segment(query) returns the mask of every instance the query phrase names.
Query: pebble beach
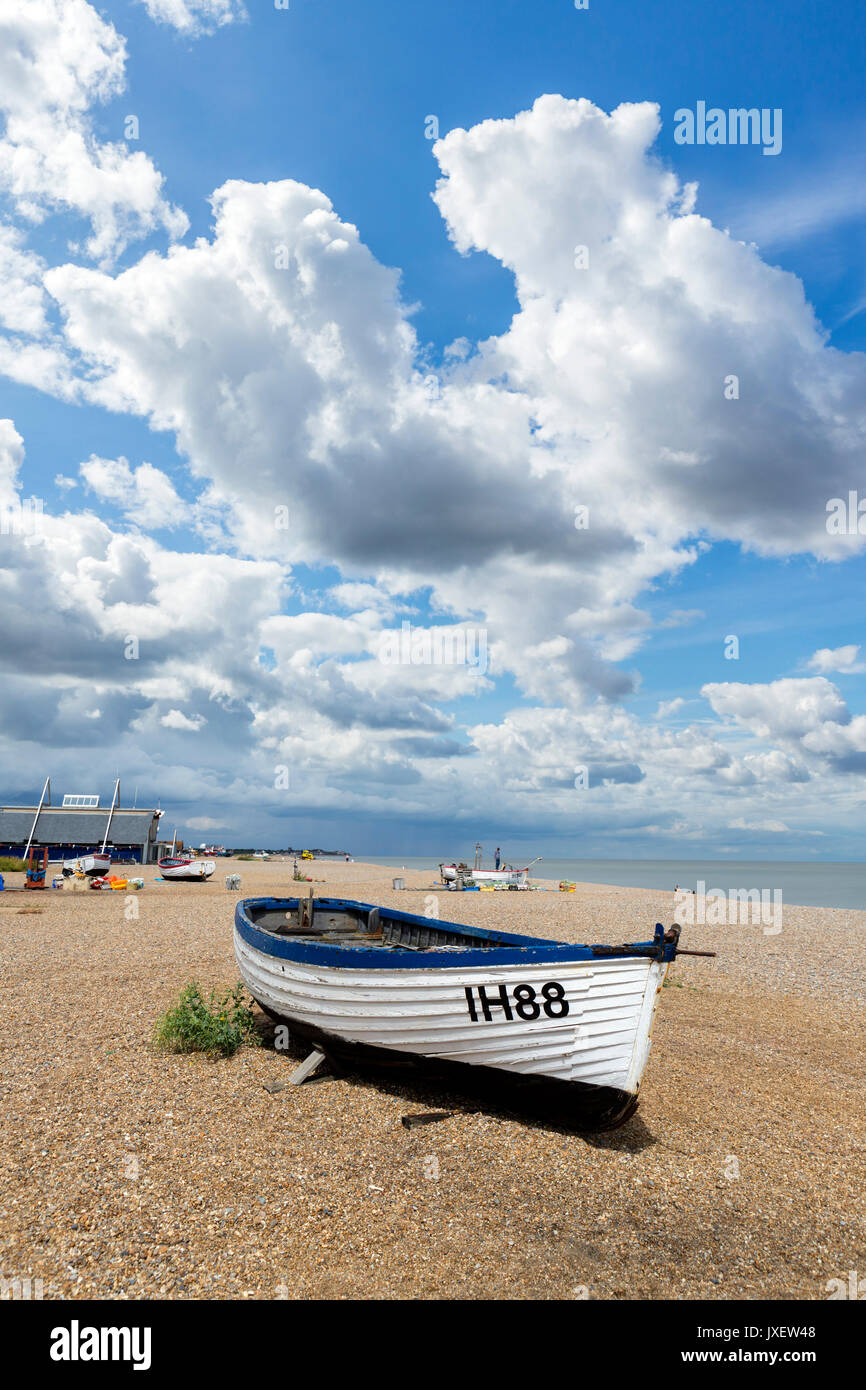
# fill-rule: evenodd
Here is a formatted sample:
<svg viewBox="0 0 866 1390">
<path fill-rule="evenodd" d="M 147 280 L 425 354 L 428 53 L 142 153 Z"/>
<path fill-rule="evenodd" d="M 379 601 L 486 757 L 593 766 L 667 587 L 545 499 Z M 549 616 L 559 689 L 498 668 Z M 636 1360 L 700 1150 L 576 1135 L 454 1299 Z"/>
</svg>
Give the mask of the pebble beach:
<svg viewBox="0 0 866 1390">
<path fill-rule="evenodd" d="M 154 1025 L 190 979 L 224 992 L 239 980 L 231 943 L 235 893 L 226 892 L 225 873 L 242 875 L 241 897 L 295 893 L 291 861 L 223 861 L 208 884 L 157 882 L 158 868 L 145 866 L 136 919 L 127 920 L 124 893 L 52 891 L 0 893 L 3 1018 L 0 1042 L 0 1271 L 5 1278 L 40 1280 L 45 1299 L 827 1299 L 827 1282 L 866 1268 L 863 1198 L 866 912 L 785 905 L 782 931 L 769 935 L 758 926 L 685 925 L 681 945 L 717 956 L 676 960 L 660 999 L 639 1109 L 620 1130 L 580 1135 L 551 1120 L 531 1119 L 429 1081 L 378 1072 L 321 1072 L 301 1086 L 283 1086 L 306 1049 L 278 1053 L 269 1042 L 223 1059 L 160 1053 L 151 1046 Z M 430 916 L 577 942 L 640 941 L 674 920 L 674 893 L 586 884 L 567 894 L 539 878 L 537 892 L 453 893 L 435 885 L 436 873 L 325 859 L 307 866 L 316 894 L 348 897 L 422 913 L 438 898 Z M 435 1109 L 454 1112 L 438 1123 L 405 1129 L 401 1117 Z M 20 888 L 24 875 L 11 873 L 6 888 Z M 257 1010 L 266 1040 L 273 1029 Z"/>
</svg>

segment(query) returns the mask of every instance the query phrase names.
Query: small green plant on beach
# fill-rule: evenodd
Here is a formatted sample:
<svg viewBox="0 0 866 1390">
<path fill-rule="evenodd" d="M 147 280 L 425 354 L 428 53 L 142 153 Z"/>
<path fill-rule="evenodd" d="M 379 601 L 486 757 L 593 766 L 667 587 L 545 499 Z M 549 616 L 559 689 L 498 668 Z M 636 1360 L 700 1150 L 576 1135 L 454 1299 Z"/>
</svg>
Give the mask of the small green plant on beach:
<svg viewBox="0 0 866 1390">
<path fill-rule="evenodd" d="M 26 867 L 25 860 L 13 857 L 0 857 L 0 872 L 4 873 L 18 871 L 24 871 Z"/>
<path fill-rule="evenodd" d="M 193 981 L 186 985 L 176 1006 L 165 1013 L 157 1023 L 154 1033 L 154 1045 L 159 1050 L 179 1053 L 202 1052 L 211 1056 L 232 1056 L 242 1045 L 259 1046 L 262 1038 L 256 1029 L 252 1010 L 244 998 L 244 989 L 242 983 L 218 998 L 213 990 L 207 1002 L 197 982 Z"/>
</svg>

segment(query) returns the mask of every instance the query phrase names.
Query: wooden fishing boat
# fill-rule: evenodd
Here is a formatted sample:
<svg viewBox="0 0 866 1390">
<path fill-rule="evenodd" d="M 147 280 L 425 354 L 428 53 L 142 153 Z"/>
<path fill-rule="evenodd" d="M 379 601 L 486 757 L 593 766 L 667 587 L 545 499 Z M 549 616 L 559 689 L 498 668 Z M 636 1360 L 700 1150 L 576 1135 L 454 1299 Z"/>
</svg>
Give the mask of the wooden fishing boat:
<svg viewBox="0 0 866 1390">
<path fill-rule="evenodd" d="M 66 877 L 76 874 L 91 877 L 100 877 L 108 875 L 111 869 L 111 854 L 107 852 L 94 852 L 63 861 L 62 862 L 62 874 Z"/>
<path fill-rule="evenodd" d="M 241 976 L 253 997 L 267 1013 L 328 1055 L 378 1063 L 440 1066 L 507 1079 L 512 1089 L 541 1088 L 566 1105 L 572 1121 L 594 1130 L 622 1123 L 633 1112 L 649 1054 L 653 1016 L 664 976 L 678 949 L 679 927 L 656 926 L 653 940 L 619 946 L 571 944 L 433 920 L 396 910 L 340 899 L 259 898 L 237 903 L 233 941 Z"/>
<path fill-rule="evenodd" d="M 540 856 L 522 868 L 509 865 L 487 869 L 482 867 L 480 859 L 480 846 L 476 846 L 475 866 L 470 870 L 464 862 L 447 864 L 443 862 L 439 864 L 442 881 L 448 884 L 456 883 L 460 879 L 478 886 L 508 887 L 525 889 L 530 887 L 529 872 L 533 865 L 542 861 Z"/>
<path fill-rule="evenodd" d="M 63 876 L 84 875 L 93 879 L 109 875 L 111 868 L 111 853 L 107 846 L 113 815 L 119 800 L 119 779 L 117 779 L 115 785 L 102 844 L 99 851 L 95 851 L 64 861 L 62 867 Z"/>
<path fill-rule="evenodd" d="M 503 868 L 498 870 L 461 868 L 456 865 L 447 865 L 443 863 L 440 867 L 442 880 L 446 883 L 455 883 L 460 876 L 466 881 L 477 884 L 523 887 L 528 885 L 528 869 Z"/>
<path fill-rule="evenodd" d="M 198 859 L 185 855 L 165 857 L 157 862 L 163 879 L 195 881 L 205 880 L 211 877 L 215 870 L 215 863 L 211 860 Z"/>
</svg>

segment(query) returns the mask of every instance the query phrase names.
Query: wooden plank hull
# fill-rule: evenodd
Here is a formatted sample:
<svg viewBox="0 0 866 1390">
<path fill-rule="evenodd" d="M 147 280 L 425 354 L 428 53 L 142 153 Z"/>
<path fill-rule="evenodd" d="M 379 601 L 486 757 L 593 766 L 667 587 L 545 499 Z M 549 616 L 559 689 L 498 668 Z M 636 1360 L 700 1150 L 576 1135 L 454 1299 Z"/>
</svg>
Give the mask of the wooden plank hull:
<svg viewBox="0 0 866 1390">
<path fill-rule="evenodd" d="M 497 963 L 497 950 L 453 951 L 403 967 L 400 951 L 370 968 L 370 951 L 360 951 L 368 963 L 354 968 L 352 951 L 339 951 L 336 963 L 335 948 L 302 946 L 256 929 L 244 916 L 242 903 L 236 916 L 234 946 L 241 977 L 253 997 L 273 1018 L 286 1022 L 291 1032 L 319 1043 L 334 1055 L 383 1063 L 432 1064 L 494 1074 L 522 1087 L 530 1083 L 569 1092 L 572 1110 L 585 1112 L 596 1128 L 619 1122 L 634 1108 L 650 1050 L 653 1016 L 669 960 L 647 954 L 592 957 L 589 949 L 539 942 L 507 952 L 526 959 Z M 589 958 L 565 959 L 583 951 Z M 547 945 L 549 959 L 537 959 Z M 460 954 L 472 958 L 457 964 Z"/>
<path fill-rule="evenodd" d="M 215 870 L 215 865 L 213 861 L 201 860 L 193 860 L 188 862 L 170 863 L 159 861 L 158 866 L 163 878 L 174 880 L 201 881 L 207 879 L 212 876 Z"/>
<path fill-rule="evenodd" d="M 78 873 L 91 877 L 108 875 L 111 871 L 111 857 L 110 853 L 95 852 L 64 861 L 62 867 L 65 874 Z"/>
<path fill-rule="evenodd" d="M 351 1042 L 310 1025 L 281 1019 L 272 1014 L 276 1022 L 286 1022 L 293 1036 L 324 1052 L 329 1058 L 359 1069 L 375 1069 L 386 1074 L 407 1073 L 420 1080 L 438 1081 L 462 1093 L 480 1096 L 505 1106 L 516 1105 L 523 1111 L 542 1114 L 547 1118 L 584 1131 L 599 1131 L 618 1127 L 632 1115 L 638 1106 L 638 1095 L 618 1089 L 574 1080 L 567 1081 L 538 1074 L 510 1072 L 497 1067 L 478 1065 Z"/>
</svg>

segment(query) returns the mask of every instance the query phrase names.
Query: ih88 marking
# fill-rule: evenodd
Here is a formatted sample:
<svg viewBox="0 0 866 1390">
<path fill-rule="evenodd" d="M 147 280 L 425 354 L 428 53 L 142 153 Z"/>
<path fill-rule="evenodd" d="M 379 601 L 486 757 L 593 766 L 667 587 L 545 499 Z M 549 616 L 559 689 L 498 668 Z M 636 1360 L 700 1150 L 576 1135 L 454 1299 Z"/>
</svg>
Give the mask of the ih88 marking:
<svg viewBox="0 0 866 1390">
<path fill-rule="evenodd" d="M 564 987 L 559 981 L 549 981 L 541 987 L 541 1002 L 537 996 L 537 990 L 530 984 L 519 984 L 513 987 L 510 1000 L 507 985 L 501 984 L 496 989 L 498 997 L 488 997 L 487 988 L 483 985 L 465 987 L 469 1016 L 472 1022 L 479 1021 L 479 1006 L 484 1021 L 493 1021 L 492 1009 L 501 1009 L 506 1020 L 514 1022 L 515 1016 L 524 1021 L 531 1021 L 539 1018 L 543 1012 L 548 1018 L 561 1018 L 569 1015 L 569 1006 Z"/>
</svg>

